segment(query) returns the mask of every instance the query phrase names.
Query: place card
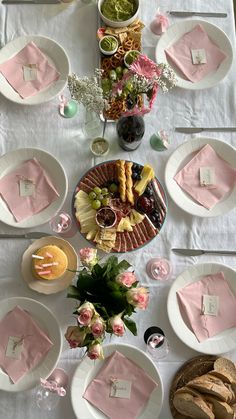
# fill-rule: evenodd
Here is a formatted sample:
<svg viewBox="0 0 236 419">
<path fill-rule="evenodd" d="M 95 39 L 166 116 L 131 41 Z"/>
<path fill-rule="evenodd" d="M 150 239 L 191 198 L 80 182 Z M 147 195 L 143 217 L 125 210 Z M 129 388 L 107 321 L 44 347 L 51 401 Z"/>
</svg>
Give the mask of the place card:
<svg viewBox="0 0 236 419">
<path fill-rule="evenodd" d="M 32 81 L 37 79 L 37 64 L 28 64 L 23 66 L 23 76 L 25 81 Z"/>
<path fill-rule="evenodd" d="M 20 196 L 23 197 L 32 196 L 34 194 L 35 190 L 35 184 L 29 179 L 21 179 L 20 182 Z"/>
<path fill-rule="evenodd" d="M 207 315 L 213 316 L 217 316 L 219 308 L 219 296 L 211 295 L 203 295 L 202 306 L 202 314 Z"/>
<path fill-rule="evenodd" d="M 200 185 L 209 189 L 211 188 L 211 189 L 216 187 L 215 184 L 215 171 L 214 167 L 209 167 L 203 166 L 205 167 L 200 167 Z"/>
<path fill-rule="evenodd" d="M 205 49 L 191 49 L 192 60 L 193 64 L 199 65 L 200 64 L 206 64 L 207 62 Z"/>
<path fill-rule="evenodd" d="M 111 387 L 110 392 L 110 397 L 112 397 L 130 399 L 130 398 L 132 383 L 131 381 L 120 379 L 112 379 Z"/>
<path fill-rule="evenodd" d="M 21 337 L 9 336 L 5 355 L 8 357 L 19 360 L 21 357 L 21 353 L 23 349 L 24 340 L 23 337 Z"/>
</svg>

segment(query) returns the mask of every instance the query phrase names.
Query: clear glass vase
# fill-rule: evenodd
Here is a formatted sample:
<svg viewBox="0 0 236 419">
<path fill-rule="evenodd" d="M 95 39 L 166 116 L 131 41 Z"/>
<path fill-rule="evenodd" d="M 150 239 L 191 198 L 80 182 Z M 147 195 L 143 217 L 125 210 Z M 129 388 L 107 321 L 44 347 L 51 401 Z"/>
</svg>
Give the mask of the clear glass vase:
<svg viewBox="0 0 236 419">
<path fill-rule="evenodd" d="M 101 120 L 100 116 L 94 112 L 87 110 L 85 112 L 83 127 L 83 130 L 84 134 L 88 139 L 92 139 L 101 136 L 103 128 L 103 123 Z"/>
</svg>

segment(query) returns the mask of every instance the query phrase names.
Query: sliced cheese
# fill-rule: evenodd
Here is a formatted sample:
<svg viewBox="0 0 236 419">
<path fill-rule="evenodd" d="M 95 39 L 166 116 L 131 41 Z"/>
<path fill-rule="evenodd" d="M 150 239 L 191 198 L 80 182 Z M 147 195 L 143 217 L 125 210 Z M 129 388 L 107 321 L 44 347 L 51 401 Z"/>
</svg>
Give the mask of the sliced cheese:
<svg viewBox="0 0 236 419">
<path fill-rule="evenodd" d="M 138 195 L 142 195 L 144 192 L 148 184 L 155 176 L 155 174 L 153 168 L 149 165 L 144 165 L 144 166 L 141 173 L 141 177 L 142 177 L 140 181 L 137 181 L 134 188 Z"/>
</svg>

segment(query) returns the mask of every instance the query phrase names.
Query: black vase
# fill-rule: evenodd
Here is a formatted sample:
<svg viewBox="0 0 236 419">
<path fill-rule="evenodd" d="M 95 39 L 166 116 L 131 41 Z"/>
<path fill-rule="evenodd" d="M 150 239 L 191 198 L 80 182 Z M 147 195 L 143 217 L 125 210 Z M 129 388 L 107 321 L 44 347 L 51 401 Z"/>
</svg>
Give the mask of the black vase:
<svg viewBox="0 0 236 419">
<path fill-rule="evenodd" d="M 145 127 L 144 120 L 142 116 L 132 115 L 134 116 L 124 116 L 119 119 L 116 126 L 118 137 L 119 144 L 124 150 L 128 151 L 132 151 L 138 148 L 140 144 L 143 137 L 145 131 Z"/>
</svg>

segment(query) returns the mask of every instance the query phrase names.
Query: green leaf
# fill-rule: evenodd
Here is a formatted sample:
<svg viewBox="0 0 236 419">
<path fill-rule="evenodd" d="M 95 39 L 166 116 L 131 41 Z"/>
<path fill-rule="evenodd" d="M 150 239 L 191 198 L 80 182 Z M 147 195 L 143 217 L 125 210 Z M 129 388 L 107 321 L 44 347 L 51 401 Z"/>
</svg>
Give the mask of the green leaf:
<svg viewBox="0 0 236 419">
<path fill-rule="evenodd" d="M 111 273 L 116 266 L 117 268 L 118 262 L 118 258 L 115 256 L 111 256 L 107 261 L 104 267 L 105 267 L 104 275 L 107 276 L 108 279 L 110 279 L 111 275 Z"/>
<path fill-rule="evenodd" d="M 131 265 L 126 260 L 122 260 L 118 265 L 117 267 L 119 271 L 119 273 L 126 271 L 130 266 L 131 268 Z"/>
<path fill-rule="evenodd" d="M 130 330 L 133 335 L 137 336 L 137 328 L 135 322 L 132 320 L 124 317 L 123 320 L 126 327 Z"/>
<path fill-rule="evenodd" d="M 68 287 L 67 298 L 73 298 L 79 300 L 81 299 L 81 295 L 79 291 L 76 286 L 71 285 Z"/>
</svg>

